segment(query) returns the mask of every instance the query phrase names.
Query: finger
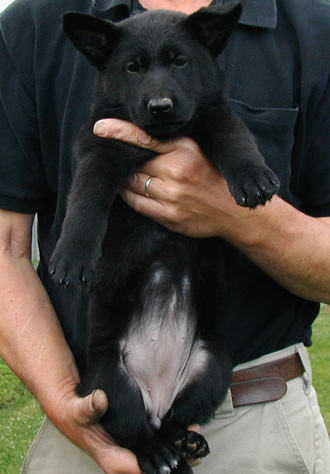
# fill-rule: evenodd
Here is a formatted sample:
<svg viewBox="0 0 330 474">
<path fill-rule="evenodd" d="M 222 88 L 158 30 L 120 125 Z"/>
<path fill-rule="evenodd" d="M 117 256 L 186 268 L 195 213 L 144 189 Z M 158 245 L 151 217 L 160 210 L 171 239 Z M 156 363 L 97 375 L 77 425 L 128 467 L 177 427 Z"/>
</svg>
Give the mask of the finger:
<svg viewBox="0 0 330 474">
<path fill-rule="evenodd" d="M 94 134 L 102 138 L 106 138 L 124 141 L 129 144 L 153 150 L 157 153 L 168 153 L 172 151 L 176 148 L 173 142 L 162 142 L 155 139 L 148 134 L 143 130 L 133 124 L 133 123 L 117 119 L 103 119 L 95 123 L 93 130 Z"/>
<path fill-rule="evenodd" d="M 74 404 L 72 414 L 77 423 L 81 425 L 85 425 L 93 423 L 98 422 L 101 417 L 105 414 L 108 408 L 108 400 L 107 396 L 104 391 L 100 390 L 95 390 L 89 395 L 83 398 L 78 398 Z"/>
<path fill-rule="evenodd" d="M 106 393 L 102 390 L 98 389 L 100 390 L 94 390 L 90 396 L 90 406 L 92 414 L 94 419 L 99 420 L 106 412 L 108 408 L 108 399 Z"/>
<path fill-rule="evenodd" d="M 194 425 L 190 425 L 187 429 L 189 430 L 187 431 L 192 431 L 196 432 L 200 434 L 201 433 L 201 429 L 200 425 L 196 424 L 192 424 Z"/>
<path fill-rule="evenodd" d="M 138 172 L 136 173 L 135 173 L 126 180 L 123 184 L 124 187 L 134 192 L 143 195 L 147 194 L 146 193 L 146 187 L 148 179 L 152 180 L 156 178 L 142 172 Z M 150 195 L 150 193 L 151 181 L 148 187 L 148 192 Z"/>
<path fill-rule="evenodd" d="M 123 187 L 120 192 L 122 199 L 131 207 L 137 212 L 150 218 L 161 224 L 165 221 L 162 218 L 164 211 L 164 207 L 162 203 L 153 198 L 145 196 L 144 192 L 140 194 Z"/>
<path fill-rule="evenodd" d="M 147 161 L 141 169 L 143 173 L 158 177 L 165 181 L 172 180 L 179 183 L 184 182 L 199 174 L 201 167 L 205 166 L 205 162 L 210 167 L 210 162 L 202 155 L 201 150 L 197 143 L 187 137 L 182 137 L 170 143 L 163 144 L 172 148 L 151 160 Z"/>
<path fill-rule="evenodd" d="M 101 466 L 105 473 L 114 474 L 142 474 L 141 470 L 138 464 L 136 456 L 130 451 L 124 448 L 116 447 L 111 447 L 111 449 L 108 447 L 100 452 L 100 456 L 97 460 L 100 466 Z"/>
<path fill-rule="evenodd" d="M 190 467 L 195 467 L 199 465 L 203 462 L 204 458 L 198 458 L 194 460 L 189 462 Z"/>
<path fill-rule="evenodd" d="M 163 191 L 164 183 L 162 179 L 154 176 L 151 176 L 142 172 L 138 172 L 133 175 L 127 179 L 123 186 L 133 192 L 141 195 L 147 197 L 157 200 L 162 199 L 164 193 Z"/>
</svg>

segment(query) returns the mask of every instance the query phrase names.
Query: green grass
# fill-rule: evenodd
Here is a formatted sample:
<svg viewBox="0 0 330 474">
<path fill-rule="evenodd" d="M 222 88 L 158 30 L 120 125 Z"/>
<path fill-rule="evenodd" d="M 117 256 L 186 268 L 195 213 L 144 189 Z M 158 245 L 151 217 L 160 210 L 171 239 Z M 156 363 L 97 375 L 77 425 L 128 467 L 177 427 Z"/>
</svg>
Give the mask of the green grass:
<svg viewBox="0 0 330 474">
<path fill-rule="evenodd" d="M 317 392 L 321 410 L 327 426 L 330 435 L 330 354 L 330 306 L 324 305 L 313 327 L 313 346 L 309 349 L 313 370 L 313 384 Z"/>
<path fill-rule="evenodd" d="M 25 387 L 0 359 L 0 474 L 18 474 L 24 458 L 35 435 L 41 423 L 43 416 L 38 404 Z M 322 412 L 330 432 L 330 334 L 330 306 L 323 306 L 321 313 L 314 326 L 314 344 L 310 351 L 314 375 L 314 385 L 318 393 Z"/>
<path fill-rule="evenodd" d="M 41 410 L 34 398 L 20 381 L 7 367 L 0 358 L 0 474 L 18 474 L 24 458 L 28 450 L 32 440 L 39 428 L 43 417 Z"/>
</svg>

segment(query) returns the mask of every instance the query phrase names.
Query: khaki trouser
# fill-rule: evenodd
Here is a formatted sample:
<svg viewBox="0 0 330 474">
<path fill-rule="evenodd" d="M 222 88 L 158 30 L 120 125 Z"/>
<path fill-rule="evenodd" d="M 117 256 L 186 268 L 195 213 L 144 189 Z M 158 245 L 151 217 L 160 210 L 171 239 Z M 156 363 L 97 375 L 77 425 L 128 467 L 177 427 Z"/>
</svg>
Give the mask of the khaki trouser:
<svg viewBox="0 0 330 474">
<path fill-rule="evenodd" d="M 312 384 L 310 360 L 306 349 L 301 343 L 286 349 L 263 357 L 257 360 L 237 366 L 234 370 L 240 370 L 283 358 L 296 352 L 300 354 L 306 373 L 302 376 L 287 382 L 288 389 L 286 395 L 278 401 L 233 408 L 230 393 L 209 424 L 203 428 L 203 433 L 209 442 L 211 453 L 200 465 L 194 468 L 194 474 L 270 474 L 274 473 L 301 474 L 330 474 L 330 446 L 326 428 L 319 407 L 316 394 Z M 22 469 L 22 474 L 102 474 L 103 472 L 89 456 L 76 447 L 57 431 L 50 421 L 46 418 L 29 452 Z"/>
</svg>

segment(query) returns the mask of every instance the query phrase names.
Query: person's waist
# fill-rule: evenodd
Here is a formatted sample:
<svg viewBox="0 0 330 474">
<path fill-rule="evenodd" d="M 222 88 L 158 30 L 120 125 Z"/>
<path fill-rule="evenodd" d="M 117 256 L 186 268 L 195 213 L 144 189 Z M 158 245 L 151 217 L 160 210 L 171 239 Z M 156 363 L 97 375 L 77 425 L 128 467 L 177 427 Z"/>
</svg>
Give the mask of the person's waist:
<svg viewBox="0 0 330 474">
<path fill-rule="evenodd" d="M 278 354 L 279 357 L 274 360 L 270 358 L 265 357 L 255 364 L 247 364 L 241 369 L 239 365 L 233 372 L 230 388 L 233 406 L 236 407 L 273 401 L 281 399 L 287 393 L 287 382 L 301 376 L 305 371 L 302 361 L 298 352 L 294 352 L 290 354 L 281 353 L 281 350 Z"/>
</svg>

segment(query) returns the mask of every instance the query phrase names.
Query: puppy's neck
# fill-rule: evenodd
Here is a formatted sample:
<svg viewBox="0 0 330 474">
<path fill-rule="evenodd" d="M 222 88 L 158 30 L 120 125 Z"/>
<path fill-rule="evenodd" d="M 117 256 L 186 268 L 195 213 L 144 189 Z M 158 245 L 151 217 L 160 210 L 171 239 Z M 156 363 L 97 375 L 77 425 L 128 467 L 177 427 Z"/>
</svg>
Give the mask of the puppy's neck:
<svg viewBox="0 0 330 474">
<path fill-rule="evenodd" d="M 140 4 L 145 8 L 149 10 L 156 9 L 165 9 L 184 12 L 185 13 L 190 14 L 194 12 L 203 7 L 209 6 L 212 0 L 140 0 Z"/>
</svg>

